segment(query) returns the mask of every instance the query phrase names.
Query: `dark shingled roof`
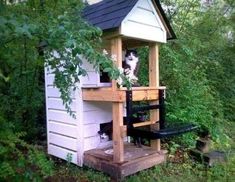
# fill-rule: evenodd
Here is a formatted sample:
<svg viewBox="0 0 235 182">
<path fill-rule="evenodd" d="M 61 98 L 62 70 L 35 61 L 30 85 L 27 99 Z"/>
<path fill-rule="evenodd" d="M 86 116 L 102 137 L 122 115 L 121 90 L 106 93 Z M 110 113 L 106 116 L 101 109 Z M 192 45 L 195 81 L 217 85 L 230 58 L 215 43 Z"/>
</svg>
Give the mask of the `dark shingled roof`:
<svg viewBox="0 0 235 182">
<path fill-rule="evenodd" d="M 83 18 L 84 18 L 91 24 L 100 28 L 104 31 L 117 28 L 121 25 L 121 23 L 138 1 L 139 0 L 104 0 L 100 2 L 86 7 L 85 8 L 83 12 Z M 176 38 L 175 34 L 160 4 L 159 0 L 155 0 L 157 6 L 160 12 L 162 17 L 164 20 L 167 27 L 169 31 L 167 34 L 168 39 L 172 39 Z"/>
</svg>

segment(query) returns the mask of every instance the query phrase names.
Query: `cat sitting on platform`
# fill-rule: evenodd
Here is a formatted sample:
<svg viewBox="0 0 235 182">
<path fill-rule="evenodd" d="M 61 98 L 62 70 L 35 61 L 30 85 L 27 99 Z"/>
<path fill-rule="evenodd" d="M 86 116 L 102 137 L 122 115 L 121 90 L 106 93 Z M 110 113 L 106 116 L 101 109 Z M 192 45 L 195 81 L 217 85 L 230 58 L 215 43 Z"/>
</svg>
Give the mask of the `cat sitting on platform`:
<svg viewBox="0 0 235 182">
<path fill-rule="evenodd" d="M 133 86 L 140 86 L 137 83 L 138 79 L 136 75 L 136 74 L 138 70 L 138 66 L 139 58 L 137 54 L 137 51 L 135 50 L 126 50 L 126 52 L 125 57 L 123 61 L 122 66 L 124 70 L 124 74 L 130 78 L 133 84 Z"/>
<path fill-rule="evenodd" d="M 100 131 L 98 131 L 99 136 L 100 134 L 100 138 L 101 140 L 105 140 L 109 141 L 112 140 L 113 128 L 113 123 L 112 121 L 110 122 L 101 124 L 100 127 Z M 144 112 L 139 112 L 136 117 L 132 118 L 135 122 L 136 123 L 140 122 L 144 122 L 146 120 L 147 114 Z M 140 137 L 134 137 L 133 140 L 134 144 L 140 148 L 143 143 L 142 138 Z M 127 124 L 125 116 L 123 119 L 124 123 L 125 126 Z"/>
</svg>

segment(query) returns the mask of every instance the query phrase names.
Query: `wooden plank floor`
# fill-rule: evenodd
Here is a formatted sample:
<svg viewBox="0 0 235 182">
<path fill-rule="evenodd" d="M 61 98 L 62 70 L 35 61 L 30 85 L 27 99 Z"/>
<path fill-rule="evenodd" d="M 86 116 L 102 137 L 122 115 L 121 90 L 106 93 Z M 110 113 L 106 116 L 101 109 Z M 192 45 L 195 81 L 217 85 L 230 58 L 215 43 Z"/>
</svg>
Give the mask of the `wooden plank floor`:
<svg viewBox="0 0 235 182">
<path fill-rule="evenodd" d="M 165 161 L 166 157 L 166 152 L 164 151 L 157 152 L 157 151 L 149 147 L 144 146 L 141 148 L 136 147 L 134 144 L 125 144 L 124 151 L 124 162 L 118 163 L 114 163 L 113 161 L 112 148 L 98 149 L 88 150 L 90 151 L 85 152 L 84 157 L 84 165 L 95 169 L 103 172 L 111 176 L 114 180 L 119 181 L 123 179 L 125 177 L 140 171 L 146 169 L 150 168 Z"/>
</svg>

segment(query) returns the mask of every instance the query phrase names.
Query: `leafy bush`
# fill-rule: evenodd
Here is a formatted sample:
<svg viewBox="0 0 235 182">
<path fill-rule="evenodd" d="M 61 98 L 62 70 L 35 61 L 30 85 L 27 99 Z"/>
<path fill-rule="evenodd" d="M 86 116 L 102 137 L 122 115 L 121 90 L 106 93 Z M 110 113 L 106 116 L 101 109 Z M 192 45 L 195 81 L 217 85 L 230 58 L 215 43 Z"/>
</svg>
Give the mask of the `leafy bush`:
<svg viewBox="0 0 235 182">
<path fill-rule="evenodd" d="M 33 146 L 29 145 L 19 138 L 25 134 L 23 133 L 14 133 L 13 130 L 14 125 L 12 123 L 8 122 L 0 115 L 0 181 L 26 181 L 37 180 L 38 181 L 44 178 L 53 174 L 53 165 L 52 161 L 48 160 L 43 151 L 39 151 Z"/>
<path fill-rule="evenodd" d="M 235 93 L 234 84 L 235 86 L 234 72 L 234 59 L 235 55 L 234 48 L 234 16 L 233 5 L 235 4 L 228 1 L 215 1 L 211 6 L 203 8 L 199 1 L 191 1 L 184 2 L 180 0 L 175 1 L 167 0 L 162 2 L 169 6 L 167 10 L 169 18 L 177 35 L 177 39 L 169 42 L 165 45 L 160 45 L 160 84 L 167 87 L 166 94 L 167 108 L 167 118 L 168 122 L 182 121 L 183 122 L 193 122 L 201 127 L 209 129 L 215 142 L 227 147 L 229 143 L 228 137 L 224 132 L 224 123 L 234 121 L 234 107 Z M 141 48 L 139 52 L 142 66 L 139 76 L 139 80 L 142 85 L 148 85 L 148 76 L 147 74 L 148 66 L 147 62 L 148 58 L 148 48 Z M 185 135 L 180 138 L 176 138 L 177 142 L 185 142 L 192 143 L 195 139 L 190 135 Z M 227 37 L 228 31 L 233 38 Z"/>
</svg>

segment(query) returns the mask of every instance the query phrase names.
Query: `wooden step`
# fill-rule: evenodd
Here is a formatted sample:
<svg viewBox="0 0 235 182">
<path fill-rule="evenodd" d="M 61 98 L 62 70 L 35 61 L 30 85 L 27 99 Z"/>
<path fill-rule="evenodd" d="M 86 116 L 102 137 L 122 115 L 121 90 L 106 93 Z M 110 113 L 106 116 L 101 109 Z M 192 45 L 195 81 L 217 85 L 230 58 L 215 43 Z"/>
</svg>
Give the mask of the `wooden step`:
<svg viewBox="0 0 235 182">
<path fill-rule="evenodd" d="M 144 146 L 140 148 L 136 147 L 134 144 L 126 143 L 124 149 L 125 147 L 124 154 L 124 161 L 119 163 L 113 162 L 112 148 L 100 149 L 95 149 L 88 151 L 87 150 L 84 154 L 84 164 L 87 166 L 92 168 L 103 172 L 111 176 L 111 178 L 117 181 L 121 180 L 125 177 L 131 175 L 135 173 L 152 167 L 158 164 L 165 162 L 166 158 L 166 151 L 159 151 L 159 152 L 149 147 L 145 146 Z"/>
</svg>

